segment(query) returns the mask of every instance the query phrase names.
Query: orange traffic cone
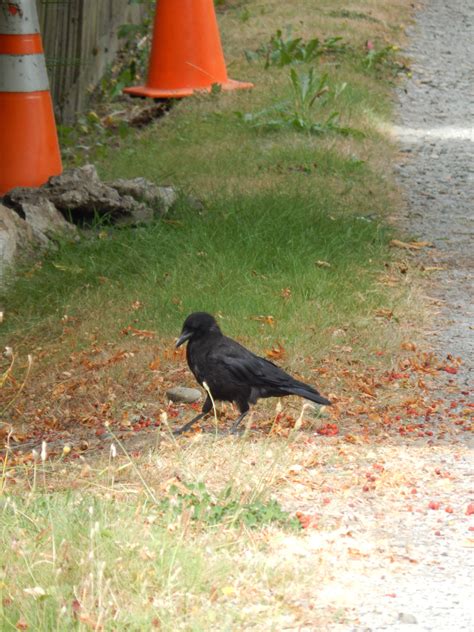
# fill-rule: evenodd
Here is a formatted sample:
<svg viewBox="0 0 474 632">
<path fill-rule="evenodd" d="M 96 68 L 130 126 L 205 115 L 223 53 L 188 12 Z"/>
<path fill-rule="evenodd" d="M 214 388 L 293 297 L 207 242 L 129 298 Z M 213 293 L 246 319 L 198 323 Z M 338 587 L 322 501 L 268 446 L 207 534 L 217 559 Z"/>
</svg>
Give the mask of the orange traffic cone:
<svg viewBox="0 0 474 632">
<path fill-rule="evenodd" d="M 61 174 L 62 168 L 52 103 L 44 57 L 35 0 L 0 0 L 0 196 L 16 186 L 40 186 L 51 176 Z"/>
<path fill-rule="evenodd" d="M 218 84 L 225 90 L 251 88 L 254 84 L 235 81 L 228 78 L 219 33 L 213 0 L 158 0 L 155 18 L 150 64 L 146 86 L 126 88 L 124 92 L 137 96 L 156 98 L 179 98 L 192 95 L 195 90 L 211 90 L 213 84 Z"/>
</svg>

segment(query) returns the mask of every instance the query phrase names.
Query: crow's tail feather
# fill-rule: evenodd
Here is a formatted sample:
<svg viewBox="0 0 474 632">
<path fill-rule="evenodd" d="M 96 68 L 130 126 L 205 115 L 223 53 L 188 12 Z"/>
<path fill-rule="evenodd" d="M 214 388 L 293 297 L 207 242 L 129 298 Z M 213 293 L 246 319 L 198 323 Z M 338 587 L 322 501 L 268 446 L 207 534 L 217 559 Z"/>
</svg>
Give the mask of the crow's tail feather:
<svg viewBox="0 0 474 632">
<path fill-rule="evenodd" d="M 331 405 L 331 401 L 327 399 L 322 396 L 314 389 L 308 385 L 300 385 L 292 386 L 291 393 L 299 396 L 321 405 L 327 406 Z"/>
</svg>

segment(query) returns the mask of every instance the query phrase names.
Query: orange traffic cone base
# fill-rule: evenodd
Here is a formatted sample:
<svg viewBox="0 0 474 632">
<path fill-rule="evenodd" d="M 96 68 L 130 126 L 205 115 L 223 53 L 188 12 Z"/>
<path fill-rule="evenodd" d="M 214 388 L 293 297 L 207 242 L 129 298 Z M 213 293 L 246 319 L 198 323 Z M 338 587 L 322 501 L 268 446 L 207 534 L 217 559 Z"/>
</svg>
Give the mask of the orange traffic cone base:
<svg viewBox="0 0 474 632">
<path fill-rule="evenodd" d="M 162 98 L 166 99 L 181 98 L 187 97 L 202 92 L 210 93 L 212 90 L 212 86 L 200 88 L 163 89 L 145 86 L 139 86 L 126 88 L 122 91 L 135 97 Z M 242 82 L 230 79 L 229 78 L 226 82 L 214 84 L 219 86 L 223 91 L 229 91 L 239 89 L 249 89 L 254 87 L 254 84 L 247 82 Z"/>
<path fill-rule="evenodd" d="M 0 135 L 2 150 L 2 155 L 0 181 L 0 195 L 18 186 L 36 187 L 42 185 L 53 175 L 59 175 L 62 171 L 62 167 L 57 136 L 53 131 L 55 127 L 52 101 L 49 91 L 25 93 L 0 93 Z"/>
</svg>

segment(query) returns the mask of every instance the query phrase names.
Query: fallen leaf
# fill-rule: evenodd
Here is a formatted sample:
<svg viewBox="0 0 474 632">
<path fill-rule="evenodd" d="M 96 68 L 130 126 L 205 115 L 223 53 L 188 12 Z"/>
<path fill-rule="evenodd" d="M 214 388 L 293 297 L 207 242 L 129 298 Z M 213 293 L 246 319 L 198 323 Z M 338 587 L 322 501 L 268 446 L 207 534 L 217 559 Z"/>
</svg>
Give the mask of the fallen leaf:
<svg viewBox="0 0 474 632">
<path fill-rule="evenodd" d="M 266 351 L 265 353 L 267 358 L 274 359 L 280 359 L 284 357 L 286 352 L 284 348 L 280 343 L 276 343 L 278 344 L 271 349 Z"/>
<path fill-rule="evenodd" d="M 155 371 L 159 370 L 161 363 L 161 361 L 159 357 L 158 357 L 148 364 L 149 368 L 151 371 Z"/>
<path fill-rule="evenodd" d="M 398 240 L 394 239 L 389 242 L 391 246 L 403 249 L 410 250 L 418 250 L 429 247 L 434 247 L 432 243 L 427 241 L 419 241 L 405 242 Z"/>
<path fill-rule="evenodd" d="M 445 366 L 443 367 L 439 367 L 438 370 L 448 372 L 446 373 L 453 374 L 457 374 L 458 372 L 458 368 L 456 367 L 449 366 Z"/>
<path fill-rule="evenodd" d="M 252 316 L 251 319 L 268 325 L 272 327 L 275 325 L 275 320 L 273 316 L 269 315 L 260 315 L 258 316 Z"/>
<path fill-rule="evenodd" d="M 314 528 L 315 530 L 318 526 L 318 516 L 315 514 L 306 514 L 300 511 L 296 512 L 296 517 L 299 521 L 303 529 Z"/>
<path fill-rule="evenodd" d="M 375 316 L 385 318 L 388 320 L 392 319 L 393 315 L 393 310 L 386 308 L 380 308 L 374 311 L 375 315 Z"/>
<path fill-rule="evenodd" d="M 328 423 L 323 426 L 317 430 L 317 433 L 321 435 L 328 436 L 334 436 L 339 434 L 339 429 L 337 425 L 337 424 Z"/>
<path fill-rule="evenodd" d="M 439 266 L 421 266 L 421 270 L 424 272 L 429 272 L 442 271 L 446 269 L 445 267 Z"/>
<path fill-rule="evenodd" d="M 129 334 L 140 339 L 150 339 L 155 337 L 156 333 L 151 331 L 145 330 L 140 330 L 135 328 L 131 326 L 127 326 L 119 332 L 123 335 L 127 335 Z"/>
<path fill-rule="evenodd" d="M 315 263 L 315 265 L 319 267 L 323 267 L 327 268 L 331 267 L 331 264 L 329 262 L 321 260 L 317 260 Z"/>
</svg>

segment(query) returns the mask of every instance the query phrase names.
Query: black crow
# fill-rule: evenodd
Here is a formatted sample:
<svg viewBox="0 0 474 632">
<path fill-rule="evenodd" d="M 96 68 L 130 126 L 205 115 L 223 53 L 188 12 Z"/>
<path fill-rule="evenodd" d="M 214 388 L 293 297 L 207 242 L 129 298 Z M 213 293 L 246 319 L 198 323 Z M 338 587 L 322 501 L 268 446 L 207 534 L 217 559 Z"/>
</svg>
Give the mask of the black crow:
<svg viewBox="0 0 474 632">
<path fill-rule="evenodd" d="M 272 362 L 256 355 L 235 341 L 223 335 L 214 317 L 206 312 L 195 312 L 186 318 L 179 338 L 176 343 L 176 348 L 188 341 L 186 353 L 189 367 L 201 386 L 206 384 L 214 400 L 235 402 L 241 414 L 232 426 L 231 432 L 235 432 L 243 418 L 248 414 L 250 404 L 255 404 L 259 398 L 276 397 L 296 395 L 322 405 L 331 405 L 330 401 L 320 395 L 313 387 L 295 379 Z M 201 413 L 174 433 L 178 434 L 187 431 L 192 425 L 212 410 L 212 400 L 208 393 Z"/>
</svg>

